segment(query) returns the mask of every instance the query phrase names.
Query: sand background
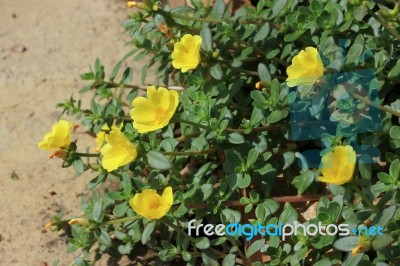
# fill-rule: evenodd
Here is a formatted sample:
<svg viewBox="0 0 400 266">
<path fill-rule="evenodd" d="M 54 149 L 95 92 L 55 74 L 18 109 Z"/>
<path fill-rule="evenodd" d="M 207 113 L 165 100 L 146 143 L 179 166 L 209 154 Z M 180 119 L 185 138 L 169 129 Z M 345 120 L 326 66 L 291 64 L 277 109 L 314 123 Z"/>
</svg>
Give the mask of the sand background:
<svg viewBox="0 0 400 266">
<path fill-rule="evenodd" d="M 51 0 L 0 0 L 0 265 L 40 266 L 51 265 L 58 260 L 60 265 L 68 265 L 80 253 L 67 254 L 66 236 L 58 233 L 44 230 L 44 226 L 51 218 L 62 210 L 67 210 L 67 215 L 80 214 L 80 197 L 88 193 L 85 189 L 86 183 L 94 177 L 90 172 L 76 178 L 73 169 L 61 169 L 61 161 L 57 158 L 48 160 L 48 152 L 39 150 L 36 144 L 57 120 L 60 110 L 54 106 L 73 95 L 78 96 L 80 90 L 86 83 L 78 78 L 80 74 L 88 71 L 88 67 L 98 56 L 109 73 L 115 63 L 131 49 L 126 44 L 128 36 L 123 34 L 121 24 L 127 17 L 129 11 L 126 7 L 126 2 L 119 0 L 92 0 L 88 1 L 76 0 L 61 1 Z M 126 259 L 119 262 L 105 258 L 95 265 L 137 265 Z M 79 138 L 89 145 L 95 142 L 78 130 Z M 138 77 L 141 64 L 136 63 L 130 65 L 137 69 Z"/>
</svg>

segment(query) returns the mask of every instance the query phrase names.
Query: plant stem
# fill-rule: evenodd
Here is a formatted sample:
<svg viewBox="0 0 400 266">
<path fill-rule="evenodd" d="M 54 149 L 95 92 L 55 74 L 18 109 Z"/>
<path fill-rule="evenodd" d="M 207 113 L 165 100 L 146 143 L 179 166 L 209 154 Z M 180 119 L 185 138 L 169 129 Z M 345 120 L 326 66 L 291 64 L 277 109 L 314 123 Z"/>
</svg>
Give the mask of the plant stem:
<svg viewBox="0 0 400 266">
<path fill-rule="evenodd" d="M 374 205 L 372 201 L 363 193 L 357 185 L 353 183 L 352 186 L 353 188 L 362 200 L 363 201 L 367 204 L 369 208 L 375 212 L 377 212 L 379 211 L 378 207 Z"/>
<path fill-rule="evenodd" d="M 398 112 L 392 109 L 375 103 L 370 100 L 355 93 L 350 91 L 348 91 L 353 97 L 369 105 L 379 109 L 382 111 L 389 113 L 395 116 L 400 117 L 400 112 Z"/>
<path fill-rule="evenodd" d="M 245 265 L 251 265 L 251 262 L 249 261 L 248 260 L 245 256 L 242 251 L 238 246 L 235 239 L 231 236 L 227 235 L 227 239 L 230 241 L 232 245 L 236 247 L 239 255 L 242 259 L 244 261 Z"/>
<path fill-rule="evenodd" d="M 113 220 L 108 221 L 103 223 L 103 224 L 108 225 L 114 224 L 127 222 L 131 221 L 135 221 L 141 219 L 142 219 L 142 217 L 138 215 L 137 216 L 127 217 L 119 219 Z"/>
<path fill-rule="evenodd" d="M 222 23 L 223 21 L 224 20 L 212 18 L 204 18 L 194 17 L 183 15 L 172 13 L 168 13 L 171 17 L 181 19 L 195 21 L 203 22 L 216 23 Z M 165 13 L 167 13 L 166 11 Z"/>
<path fill-rule="evenodd" d="M 398 40 L 400 40 L 400 36 L 397 32 L 397 31 L 390 27 L 387 22 L 374 13 L 370 8 L 367 8 L 368 13 L 384 27 L 390 34 Z"/>
<path fill-rule="evenodd" d="M 177 141 L 179 142 L 183 142 L 188 139 L 194 138 L 200 135 L 200 133 L 190 133 L 192 134 L 182 135 L 181 136 L 176 138 Z"/>
<path fill-rule="evenodd" d="M 193 151 L 175 152 L 159 152 L 165 155 L 176 156 L 199 155 L 215 153 L 216 149 L 214 148 L 210 148 L 212 149 L 197 151 Z"/>
<path fill-rule="evenodd" d="M 183 119 L 177 117 L 173 117 L 171 120 L 171 121 L 176 122 L 184 123 L 192 126 L 205 129 L 210 130 L 212 130 L 211 127 L 204 125 L 194 122 Z"/>
<path fill-rule="evenodd" d="M 77 155 L 81 157 L 98 157 L 101 155 L 99 154 L 84 153 L 74 153 Z"/>
<path fill-rule="evenodd" d="M 288 125 L 269 125 L 271 126 L 266 126 L 254 128 L 251 130 L 251 134 L 253 132 L 257 132 L 272 131 L 281 129 L 287 126 Z M 244 133 L 245 131 L 245 129 L 238 129 L 226 128 L 227 131 L 232 132 Z"/>
<path fill-rule="evenodd" d="M 102 85 L 106 84 L 108 88 L 117 88 L 121 87 L 135 89 L 147 90 L 148 86 L 144 86 L 127 84 L 120 84 L 112 82 L 104 82 L 95 85 L 96 88 L 101 86 Z M 182 91 L 184 90 L 184 88 L 180 86 L 169 86 L 167 89 L 171 90 Z"/>
</svg>

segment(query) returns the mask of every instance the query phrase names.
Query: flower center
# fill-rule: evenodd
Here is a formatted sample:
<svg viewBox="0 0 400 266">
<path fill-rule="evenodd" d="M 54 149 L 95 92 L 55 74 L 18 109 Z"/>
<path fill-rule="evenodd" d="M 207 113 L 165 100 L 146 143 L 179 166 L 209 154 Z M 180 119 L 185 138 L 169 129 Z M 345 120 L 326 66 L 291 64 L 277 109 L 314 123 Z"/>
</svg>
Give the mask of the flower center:
<svg viewBox="0 0 400 266">
<path fill-rule="evenodd" d="M 159 108 L 158 108 L 156 112 L 156 122 L 159 123 L 163 123 L 161 122 L 165 121 L 166 116 L 167 114 L 163 109 Z"/>
<path fill-rule="evenodd" d="M 150 204 L 150 209 L 154 210 L 155 209 L 159 208 L 159 206 L 158 202 L 154 202 Z"/>
</svg>

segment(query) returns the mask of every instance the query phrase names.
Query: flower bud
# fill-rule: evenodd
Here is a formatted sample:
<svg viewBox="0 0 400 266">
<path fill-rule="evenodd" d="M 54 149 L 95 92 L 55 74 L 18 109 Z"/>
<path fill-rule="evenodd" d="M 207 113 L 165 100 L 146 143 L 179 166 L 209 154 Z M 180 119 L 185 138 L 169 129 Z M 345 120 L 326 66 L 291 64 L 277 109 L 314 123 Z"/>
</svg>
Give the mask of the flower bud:
<svg viewBox="0 0 400 266">
<path fill-rule="evenodd" d="M 68 223 L 70 225 L 74 224 L 78 224 L 82 226 L 88 226 L 89 224 L 89 223 L 88 219 L 84 218 L 73 218 L 75 219 L 71 219 Z"/>
<path fill-rule="evenodd" d="M 134 8 L 132 7 L 136 6 L 137 3 L 134 1 L 128 1 L 127 4 L 128 9 L 129 8 Z"/>
<path fill-rule="evenodd" d="M 268 81 L 262 80 L 260 81 L 255 84 L 255 88 L 258 89 L 263 89 L 263 91 L 267 91 L 270 84 Z"/>
<path fill-rule="evenodd" d="M 216 51 L 215 49 L 212 53 L 212 57 L 216 59 L 217 58 L 219 57 L 220 53 L 218 49 Z"/>
<path fill-rule="evenodd" d="M 55 157 L 62 158 L 60 159 L 65 159 L 67 157 L 68 153 L 64 150 L 58 150 L 56 151 L 51 153 L 49 157 L 51 159 L 53 159 Z"/>
</svg>

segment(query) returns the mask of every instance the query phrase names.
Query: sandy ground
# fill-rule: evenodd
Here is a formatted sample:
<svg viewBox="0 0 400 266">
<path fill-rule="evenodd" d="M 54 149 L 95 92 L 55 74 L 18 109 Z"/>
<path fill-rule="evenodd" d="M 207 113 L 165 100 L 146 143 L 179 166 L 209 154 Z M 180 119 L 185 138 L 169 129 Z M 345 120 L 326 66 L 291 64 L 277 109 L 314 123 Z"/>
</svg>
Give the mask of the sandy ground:
<svg viewBox="0 0 400 266">
<path fill-rule="evenodd" d="M 54 261 L 59 260 L 59 265 L 68 265 L 77 254 L 66 254 L 66 237 L 53 232 L 43 230 L 46 223 L 61 210 L 66 210 L 67 214 L 80 214 L 80 197 L 85 190 L 85 185 L 94 175 L 89 173 L 79 177 L 74 176 L 73 169 L 61 169 L 61 161 L 57 159 L 48 160 L 48 152 L 39 150 L 36 145 L 57 119 L 59 112 L 54 106 L 72 94 L 76 96 L 85 83 L 79 80 L 79 74 L 85 72 L 98 56 L 109 70 L 129 49 L 125 44 L 128 36 L 122 34 L 121 22 L 128 16 L 125 1 L 115 0 L 93 0 L 89 1 L 75 0 L 62 1 L 50 0 L 0 0 L 0 232 L 0 265 L 41 266 L 52 265 Z M 118 265 L 104 260 L 95 265 Z M 11 178 L 13 171 L 19 178 Z M 135 65 L 139 70 L 141 65 Z"/>
</svg>

